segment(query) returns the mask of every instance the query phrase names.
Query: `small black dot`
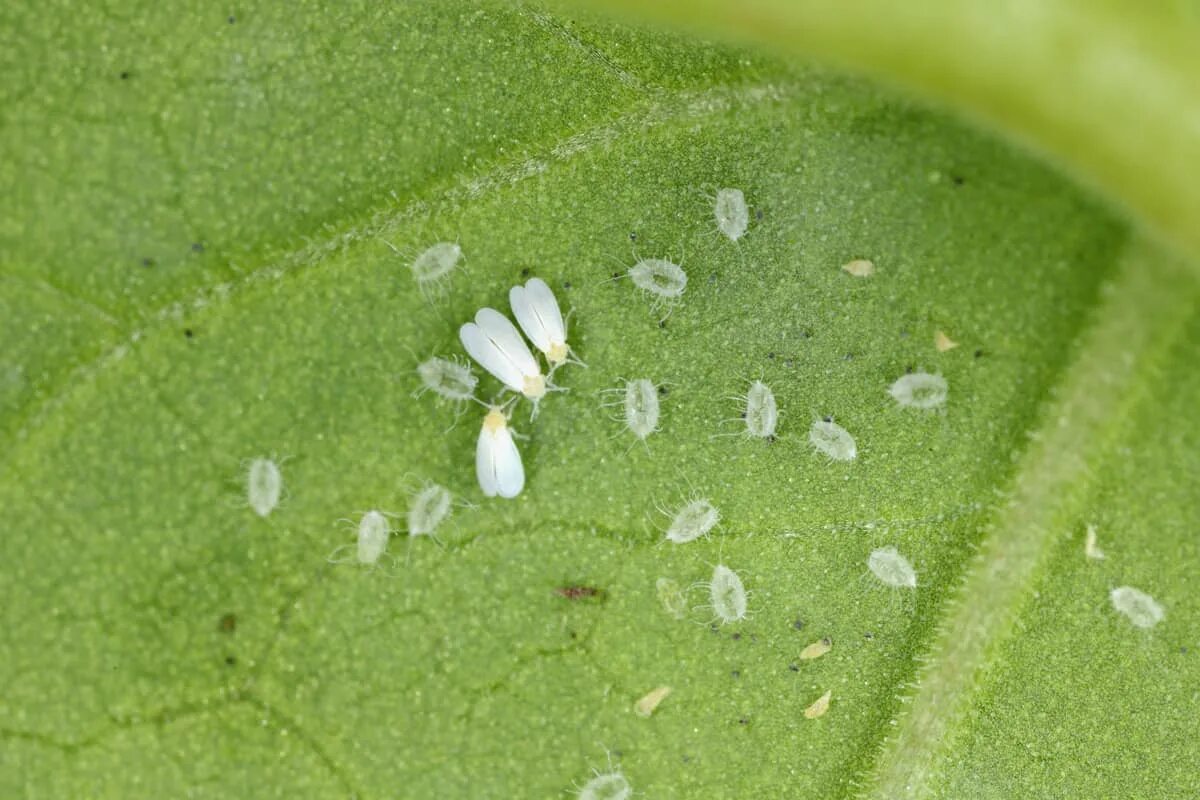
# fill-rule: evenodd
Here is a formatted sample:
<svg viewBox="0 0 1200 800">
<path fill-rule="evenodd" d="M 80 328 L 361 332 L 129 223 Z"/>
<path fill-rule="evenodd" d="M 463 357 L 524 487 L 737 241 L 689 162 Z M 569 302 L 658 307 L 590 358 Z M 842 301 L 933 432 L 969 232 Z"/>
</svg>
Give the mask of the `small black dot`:
<svg viewBox="0 0 1200 800">
<path fill-rule="evenodd" d="M 755 216 L 757 221 L 762 221 L 764 217 L 764 212 L 760 209 L 756 209 Z"/>
<path fill-rule="evenodd" d="M 193 338 L 194 334 L 192 329 L 189 328 L 184 330 L 185 337 L 189 339 Z"/>
<path fill-rule="evenodd" d="M 848 353 L 843 356 L 843 360 L 847 361 L 851 361 L 855 358 L 853 353 Z"/>
<path fill-rule="evenodd" d="M 955 185 L 960 186 L 965 183 L 965 178 L 961 176 L 957 175 L 952 175 L 951 178 Z"/>
<path fill-rule="evenodd" d="M 661 396 L 666 396 L 670 391 L 669 387 L 664 384 L 658 387 L 658 394 Z"/>
<path fill-rule="evenodd" d="M 665 329 L 666 327 L 666 321 L 664 320 L 660 320 L 657 326 L 661 329 Z"/>
<path fill-rule="evenodd" d="M 203 242 L 193 242 L 191 245 L 191 250 L 196 253 L 200 253 L 204 252 L 205 248 Z"/>
<path fill-rule="evenodd" d="M 797 619 L 792 623 L 792 627 L 796 630 L 802 630 L 804 627 L 804 623 L 802 619 Z"/>
<path fill-rule="evenodd" d="M 140 262 L 143 267 L 148 268 L 153 267 L 155 263 L 153 259 L 148 257 L 143 257 Z"/>
<path fill-rule="evenodd" d="M 776 355 L 774 352 L 770 352 L 767 354 L 767 358 L 772 360 L 775 359 Z"/>
<path fill-rule="evenodd" d="M 230 655 L 225 658 L 225 663 L 230 666 L 234 666 L 237 662 L 234 656 Z"/>
<path fill-rule="evenodd" d="M 874 636 L 873 632 L 868 631 L 864 633 L 864 639 L 869 640 L 873 640 Z"/>
<path fill-rule="evenodd" d="M 236 18 L 232 15 L 230 15 L 227 19 L 228 24 L 235 24 L 236 20 Z"/>
<path fill-rule="evenodd" d="M 623 276 L 621 275 L 624 273 L 617 272 L 613 272 L 610 276 L 614 279 L 618 279 Z"/>
<path fill-rule="evenodd" d="M 530 268 L 526 267 L 521 270 L 521 277 L 528 277 L 531 271 Z"/>
<path fill-rule="evenodd" d="M 563 288 L 566 289 L 571 289 L 572 285 L 569 281 L 565 281 L 563 284 Z"/>
<path fill-rule="evenodd" d="M 732 670 L 731 673 L 731 677 L 735 679 L 740 679 L 740 671 L 738 670 Z"/>
<path fill-rule="evenodd" d="M 130 72 L 126 71 L 122 71 L 119 75 L 120 80 L 127 80 L 130 76 Z"/>
<path fill-rule="evenodd" d="M 636 232 L 630 232 L 629 237 L 631 241 L 635 241 L 637 240 L 637 236 Z"/>
<path fill-rule="evenodd" d="M 791 671 L 795 672 L 799 672 L 799 668 L 800 669 L 798 665 L 794 663 L 790 664 L 788 668 Z"/>
<path fill-rule="evenodd" d="M 765 437 L 765 438 L 768 445 L 773 444 L 777 441 L 776 435 L 772 434 Z"/>
<path fill-rule="evenodd" d="M 984 355 L 984 351 L 982 349 L 978 349 L 974 351 L 974 357 L 978 359 L 979 358 L 980 358 Z"/>
<path fill-rule="evenodd" d="M 748 717 L 743 716 L 739 718 L 738 722 L 742 725 L 748 725 L 750 721 Z"/>
<path fill-rule="evenodd" d="M 569 637 L 573 640 L 577 638 L 577 634 L 574 630 L 569 632 Z"/>
<path fill-rule="evenodd" d="M 742 634 L 740 632 L 736 632 L 731 635 L 731 637 L 734 641 L 738 641 L 742 638 Z"/>
<path fill-rule="evenodd" d="M 827 415 L 823 417 L 823 421 L 827 423 L 831 423 L 833 422 L 833 418 L 831 416 Z"/>
</svg>

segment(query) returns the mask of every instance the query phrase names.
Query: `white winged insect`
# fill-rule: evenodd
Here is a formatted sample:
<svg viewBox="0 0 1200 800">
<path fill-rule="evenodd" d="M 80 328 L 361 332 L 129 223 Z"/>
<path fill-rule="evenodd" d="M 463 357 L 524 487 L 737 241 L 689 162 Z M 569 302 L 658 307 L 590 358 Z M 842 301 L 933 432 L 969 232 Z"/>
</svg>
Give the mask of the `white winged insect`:
<svg viewBox="0 0 1200 800">
<path fill-rule="evenodd" d="M 537 415 L 538 405 L 548 390 L 548 380 L 519 332 L 508 318 L 494 309 L 485 307 L 476 312 L 474 321 L 462 325 L 459 332 L 460 339 L 468 354 L 486 370 L 512 390 L 521 394 L 534 403 L 533 417 Z"/>
<path fill-rule="evenodd" d="M 521 329 L 538 350 L 544 354 L 551 368 L 551 373 L 564 363 L 568 361 L 585 366 L 579 359 L 575 358 L 567 342 L 566 325 L 555 295 L 548 285 L 539 278 L 532 278 L 523 286 L 512 286 L 509 295 L 511 309 Z"/>
<path fill-rule="evenodd" d="M 523 465 L 504 408 L 499 406 L 491 406 L 483 421 L 477 445 L 476 458 L 477 479 L 485 496 L 492 497 L 514 498 L 522 491 L 525 479 Z"/>
</svg>

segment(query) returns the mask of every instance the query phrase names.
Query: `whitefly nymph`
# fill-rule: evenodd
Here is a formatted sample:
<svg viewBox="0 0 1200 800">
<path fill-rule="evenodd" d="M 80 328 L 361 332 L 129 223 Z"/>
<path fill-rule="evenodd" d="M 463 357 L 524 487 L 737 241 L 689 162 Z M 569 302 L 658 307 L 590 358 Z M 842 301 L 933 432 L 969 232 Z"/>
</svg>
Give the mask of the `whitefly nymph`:
<svg viewBox="0 0 1200 800">
<path fill-rule="evenodd" d="M 387 517 L 381 512 L 377 510 L 370 510 L 363 514 L 358 525 L 356 551 L 356 559 L 358 563 L 365 565 L 375 565 L 386 550 L 391 529 Z"/>
<path fill-rule="evenodd" d="M 278 506 L 282 493 L 283 483 L 280 469 L 276 462 L 267 458 L 257 458 L 250 462 L 246 477 L 246 487 L 247 501 L 251 509 L 259 516 L 265 518 Z"/>
<path fill-rule="evenodd" d="M 580 790 L 578 794 L 579 800 L 629 800 L 633 793 L 630 783 L 620 771 L 611 770 L 596 775 L 587 782 Z"/>
<path fill-rule="evenodd" d="M 641 378 L 626 381 L 623 387 L 604 390 L 601 394 L 615 399 L 601 404 L 606 407 L 619 409 L 617 419 L 644 444 L 648 436 L 658 431 L 661 411 L 658 387 L 649 379 Z"/>
<path fill-rule="evenodd" d="M 672 515 L 672 519 L 665 535 L 666 539 L 676 544 L 689 543 L 709 533 L 720 521 L 720 511 L 706 499 L 701 498 L 692 500 L 685 504 Z"/>
<path fill-rule="evenodd" d="M 772 439 L 775 435 L 779 417 L 777 404 L 774 394 L 767 384 L 760 380 L 755 380 L 751 384 L 745 399 L 744 415 L 747 435 L 755 438 Z"/>
<path fill-rule="evenodd" d="M 911 563 L 892 546 L 887 546 L 873 549 L 867 558 L 867 564 L 870 571 L 879 581 L 890 587 L 897 588 L 915 588 L 917 584 L 916 573 Z"/>
<path fill-rule="evenodd" d="M 446 277 L 456 268 L 462 255 L 462 251 L 458 243 L 448 242 L 438 242 L 427 248 L 417 255 L 410 266 L 414 279 L 423 287 L 432 284 L 436 284 Z"/>
<path fill-rule="evenodd" d="M 1128 586 L 1122 586 L 1114 589 L 1110 592 L 1110 600 L 1115 610 L 1125 616 L 1134 626 L 1144 629 L 1153 628 L 1165 618 L 1165 610 L 1152 596 L 1138 589 Z"/>
<path fill-rule="evenodd" d="M 434 536 L 439 526 L 449 515 L 451 510 L 452 496 L 447 489 L 435 483 L 429 483 L 413 495 L 406 519 L 409 536 Z"/>
<path fill-rule="evenodd" d="M 678 265 L 668 260 L 652 258 L 640 260 L 629 269 L 628 274 L 635 285 L 650 296 L 652 300 L 652 307 L 656 309 L 666 306 L 669 310 L 682 297 L 687 286 L 688 278 L 686 272 Z"/>
<path fill-rule="evenodd" d="M 749 221 L 749 212 L 743 192 L 739 189 L 733 188 L 723 188 L 717 191 L 714 203 L 714 213 L 718 230 L 731 241 L 736 242 L 746 233 Z"/>
<path fill-rule="evenodd" d="M 434 356 L 420 363 L 416 369 L 423 386 L 417 391 L 416 397 L 431 391 L 443 399 L 458 402 L 474 399 L 478 379 L 474 375 L 469 366 L 452 360 Z"/>
<path fill-rule="evenodd" d="M 857 455 L 856 442 L 850 433 L 829 418 L 815 420 L 810 428 L 809 437 L 810 442 L 817 451 L 836 461 L 850 461 L 855 459 Z"/>
<path fill-rule="evenodd" d="M 740 577 L 731 568 L 719 563 L 714 569 L 711 580 L 708 585 L 711 607 L 719 621 L 723 624 L 735 622 L 745 618 L 748 606 L 747 593 Z"/>
<path fill-rule="evenodd" d="M 948 393 L 948 382 L 939 374 L 933 374 L 922 371 L 918 371 L 902 376 L 889 387 L 888 392 L 900 406 L 928 410 L 937 408 L 945 404 Z"/>
</svg>

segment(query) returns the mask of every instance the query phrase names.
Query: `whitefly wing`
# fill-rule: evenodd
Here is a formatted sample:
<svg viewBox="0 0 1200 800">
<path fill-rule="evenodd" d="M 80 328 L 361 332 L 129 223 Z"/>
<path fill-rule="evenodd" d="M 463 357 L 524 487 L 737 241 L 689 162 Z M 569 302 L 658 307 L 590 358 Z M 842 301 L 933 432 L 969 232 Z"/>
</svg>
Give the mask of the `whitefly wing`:
<svg viewBox="0 0 1200 800">
<path fill-rule="evenodd" d="M 523 376 L 535 376 L 540 374 L 540 369 L 529 348 L 512 322 L 504 315 L 494 309 L 484 307 L 476 313 L 475 322 L 507 360 L 511 362 Z"/>
</svg>

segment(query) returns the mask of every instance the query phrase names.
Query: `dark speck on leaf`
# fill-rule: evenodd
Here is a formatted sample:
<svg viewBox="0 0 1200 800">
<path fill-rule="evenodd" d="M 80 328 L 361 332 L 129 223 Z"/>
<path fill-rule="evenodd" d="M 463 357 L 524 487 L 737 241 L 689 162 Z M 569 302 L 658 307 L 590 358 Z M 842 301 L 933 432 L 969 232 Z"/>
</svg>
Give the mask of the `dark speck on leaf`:
<svg viewBox="0 0 1200 800">
<path fill-rule="evenodd" d="M 665 396 L 669 393 L 670 389 L 665 384 L 658 387 L 658 394 L 661 396 Z"/>
<path fill-rule="evenodd" d="M 236 630 L 237 624 L 237 619 L 235 614 L 231 613 L 227 613 L 220 618 L 219 625 L 219 630 L 224 633 L 232 633 Z"/>
<path fill-rule="evenodd" d="M 762 221 L 764 217 L 764 212 L 760 209 L 756 209 L 755 213 L 755 217 L 757 221 Z"/>
<path fill-rule="evenodd" d="M 715 623 L 711 623 L 710 626 L 710 631 L 715 634 L 720 632 L 719 631 L 719 626 Z"/>
<path fill-rule="evenodd" d="M 184 331 L 185 337 L 189 339 L 193 338 L 194 334 L 193 330 L 187 327 Z"/>
<path fill-rule="evenodd" d="M 823 421 L 827 423 L 831 423 L 833 422 L 833 418 L 831 416 L 827 415 L 823 417 Z"/>
<path fill-rule="evenodd" d="M 844 361 L 852 361 L 854 358 L 854 354 L 852 353 L 848 353 L 843 356 Z"/>
<path fill-rule="evenodd" d="M 740 718 L 739 718 L 738 722 L 742 725 L 748 725 L 750 721 L 748 717 L 744 716 Z"/>
<path fill-rule="evenodd" d="M 776 435 L 772 434 L 766 437 L 767 444 L 774 444 L 777 440 Z"/>
<path fill-rule="evenodd" d="M 570 585 L 568 586 L 556 587 L 554 591 L 560 596 L 570 600 L 576 600 L 580 599 L 602 597 L 603 590 L 593 587 L 577 585 Z"/>
<path fill-rule="evenodd" d="M 792 624 L 793 629 L 798 630 L 802 630 L 804 627 L 804 622 L 800 619 L 796 619 Z"/>
<path fill-rule="evenodd" d="M 225 663 L 229 666 L 235 666 L 237 662 L 234 656 L 230 655 L 225 658 Z"/>
<path fill-rule="evenodd" d="M 528 277 L 530 273 L 530 268 L 526 267 L 521 270 L 521 277 Z"/>
<path fill-rule="evenodd" d="M 731 670 L 731 677 L 735 679 L 740 679 L 740 670 Z"/>
<path fill-rule="evenodd" d="M 965 178 L 961 176 L 957 175 L 952 175 L 951 178 L 953 182 L 956 186 L 962 186 L 965 182 Z"/>
<path fill-rule="evenodd" d="M 622 277 L 622 273 L 618 272 L 613 272 L 611 276 L 614 279 L 618 279 Z"/>
<path fill-rule="evenodd" d="M 203 242 L 193 242 L 191 245 L 192 252 L 197 253 L 203 253 L 205 249 Z"/>
<path fill-rule="evenodd" d="M 984 351 L 982 349 L 978 349 L 974 351 L 974 357 L 978 359 L 979 358 L 980 358 L 984 355 Z"/>
<path fill-rule="evenodd" d="M 657 326 L 661 329 L 665 329 L 666 327 L 666 321 L 664 320 L 660 320 Z"/>
<path fill-rule="evenodd" d="M 738 641 L 742 638 L 742 634 L 740 632 L 736 632 L 731 635 L 731 637 L 734 641 Z"/>
<path fill-rule="evenodd" d="M 874 634 L 870 631 L 868 631 L 864 633 L 864 639 L 869 640 L 873 640 L 874 636 Z"/>
<path fill-rule="evenodd" d="M 767 354 L 767 358 L 772 360 L 775 359 L 776 355 L 773 351 Z"/>
<path fill-rule="evenodd" d="M 152 258 L 147 257 L 143 257 L 140 262 L 142 266 L 148 268 L 153 267 L 155 262 Z"/>
<path fill-rule="evenodd" d="M 629 237 L 631 241 L 635 241 L 637 240 L 637 236 L 636 232 L 630 232 Z"/>
<path fill-rule="evenodd" d="M 564 289 L 568 289 L 572 288 L 572 284 L 568 281 L 566 281 L 562 284 Z"/>
<path fill-rule="evenodd" d="M 231 15 L 227 18 L 228 24 L 235 24 L 236 20 L 236 18 L 232 15 Z"/>
<path fill-rule="evenodd" d="M 794 663 L 790 663 L 788 669 L 791 671 L 795 672 L 799 672 L 799 666 Z"/>
<path fill-rule="evenodd" d="M 130 77 L 130 73 L 127 71 L 123 71 L 119 74 L 119 78 L 122 80 L 126 80 Z"/>
</svg>

